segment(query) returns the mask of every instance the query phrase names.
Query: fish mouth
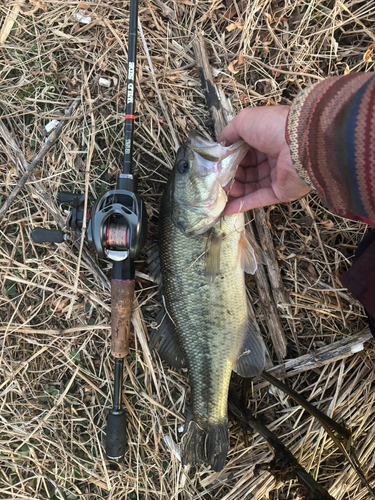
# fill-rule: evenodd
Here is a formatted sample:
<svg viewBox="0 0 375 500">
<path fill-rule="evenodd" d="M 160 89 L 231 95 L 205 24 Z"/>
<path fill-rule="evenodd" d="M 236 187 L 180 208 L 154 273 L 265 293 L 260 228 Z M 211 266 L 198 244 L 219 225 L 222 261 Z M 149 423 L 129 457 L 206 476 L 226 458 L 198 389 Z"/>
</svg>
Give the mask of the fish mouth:
<svg viewBox="0 0 375 500">
<path fill-rule="evenodd" d="M 195 130 L 191 130 L 189 134 L 187 142 L 187 146 L 191 149 L 195 158 L 196 172 L 198 176 L 204 176 L 213 173 L 217 173 L 217 179 L 221 187 L 224 188 L 233 181 L 239 164 L 248 151 L 249 147 L 244 141 L 239 141 L 231 145 L 226 147 L 224 142 L 218 143 L 208 140 Z"/>
</svg>

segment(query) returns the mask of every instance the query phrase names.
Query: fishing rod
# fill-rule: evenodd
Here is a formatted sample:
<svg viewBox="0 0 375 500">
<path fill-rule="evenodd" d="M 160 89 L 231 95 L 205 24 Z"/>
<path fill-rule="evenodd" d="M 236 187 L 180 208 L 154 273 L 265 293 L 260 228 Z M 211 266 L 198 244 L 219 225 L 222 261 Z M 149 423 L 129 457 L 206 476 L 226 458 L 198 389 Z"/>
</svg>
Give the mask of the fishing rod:
<svg viewBox="0 0 375 500">
<path fill-rule="evenodd" d="M 143 201 L 137 194 L 137 178 L 133 173 L 134 94 L 135 86 L 137 34 L 138 0 L 130 0 L 128 47 L 127 87 L 124 131 L 124 153 L 123 172 L 118 176 L 116 188 L 105 192 L 94 204 L 88 212 L 85 239 L 101 258 L 108 259 L 112 264 L 111 295 L 111 352 L 115 360 L 114 379 L 113 406 L 107 417 L 106 442 L 106 454 L 109 459 L 119 461 L 124 457 L 126 446 L 126 414 L 122 401 L 124 359 L 129 351 L 129 338 L 134 295 L 135 273 L 134 261 L 143 249 L 147 236 L 147 214 Z M 66 226 L 80 238 L 82 234 L 85 195 L 68 192 L 59 192 L 58 199 L 59 204 L 71 204 L 72 208 L 69 213 Z M 35 243 L 53 242 L 60 243 L 67 239 L 67 235 L 64 231 L 35 228 L 30 235 Z"/>
</svg>

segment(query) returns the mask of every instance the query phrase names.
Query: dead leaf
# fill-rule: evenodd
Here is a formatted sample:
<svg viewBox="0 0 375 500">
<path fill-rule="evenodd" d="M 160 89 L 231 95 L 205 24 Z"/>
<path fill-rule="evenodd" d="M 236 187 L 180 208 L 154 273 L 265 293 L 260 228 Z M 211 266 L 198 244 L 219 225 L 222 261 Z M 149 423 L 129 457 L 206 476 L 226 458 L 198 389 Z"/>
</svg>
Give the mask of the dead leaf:
<svg viewBox="0 0 375 500">
<path fill-rule="evenodd" d="M 12 167 L 8 172 L 6 178 L 6 180 L 5 184 L 7 188 L 8 186 L 9 185 L 11 176 L 16 172 L 14 168 Z"/>
<path fill-rule="evenodd" d="M 239 22 L 235 22 L 226 27 L 226 29 L 229 33 L 230 32 L 237 28 L 241 30 L 243 29 L 243 24 Z"/>
<path fill-rule="evenodd" d="M 371 44 L 368 48 L 366 52 L 363 57 L 363 60 L 366 62 L 372 62 L 372 50 L 374 50 L 375 48 L 375 44 Z"/>
<path fill-rule="evenodd" d="M 329 229 L 333 227 L 334 225 L 333 221 L 329 220 L 324 220 L 326 221 L 321 221 L 322 226 L 326 228 L 330 228 Z"/>
<path fill-rule="evenodd" d="M 307 268 L 308 271 L 312 276 L 317 277 L 317 273 L 314 267 L 311 263 L 308 263 Z"/>
<path fill-rule="evenodd" d="M 245 63 L 244 58 L 242 50 L 239 54 L 238 61 L 238 65 L 243 65 Z"/>
<path fill-rule="evenodd" d="M 30 10 L 25 10 L 27 11 L 21 10 L 23 9 L 20 10 L 23 15 L 33 16 L 34 13 L 38 11 L 41 7 L 40 2 L 39 0 L 36 0 L 35 4 L 34 2 L 35 7 Z"/>
<path fill-rule="evenodd" d="M 230 63 L 229 62 L 228 69 L 231 73 L 234 73 L 238 70 L 235 70 L 234 65 L 238 64 L 237 63 L 237 61 L 234 61 Z"/>
<path fill-rule="evenodd" d="M 283 252 L 285 249 L 286 251 L 286 246 L 284 245 L 282 245 L 275 248 L 277 255 L 278 259 L 283 260 L 287 259 Z"/>
<path fill-rule="evenodd" d="M 272 18 L 270 14 L 268 12 L 267 14 L 266 12 L 265 17 L 268 21 L 270 23 L 272 22 Z"/>
<path fill-rule="evenodd" d="M 346 75 L 350 74 L 350 69 L 348 65 L 347 64 L 344 71 L 344 75 Z"/>
</svg>

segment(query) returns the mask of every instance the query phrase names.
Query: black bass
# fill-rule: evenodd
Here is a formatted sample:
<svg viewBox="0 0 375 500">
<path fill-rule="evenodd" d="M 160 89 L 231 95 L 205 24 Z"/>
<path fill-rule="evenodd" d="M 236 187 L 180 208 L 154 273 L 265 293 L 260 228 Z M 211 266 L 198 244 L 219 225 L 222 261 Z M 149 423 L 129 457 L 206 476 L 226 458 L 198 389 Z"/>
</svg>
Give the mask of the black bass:
<svg viewBox="0 0 375 500">
<path fill-rule="evenodd" d="M 184 145 L 179 149 L 173 171 L 168 181 L 162 198 L 159 221 L 159 252 L 164 308 L 158 318 L 160 325 L 150 336 L 153 347 L 160 340 L 158 350 L 161 358 L 176 367 L 188 366 L 191 390 L 191 405 L 182 440 L 182 460 L 184 464 L 208 463 L 215 471 L 220 471 L 224 466 L 229 444 L 227 409 L 228 390 L 232 370 L 244 377 L 256 376 L 264 369 L 265 349 L 263 342 L 249 321 L 244 276 L 244 271 L 254 273 L 257 268 L 253 250 L 247 238 L 243 214 L 222 215 L 228 198 L 223 188 L 233 179 L 238 165 L 248 151 L 248 145 L 241 141 L 228 147 L 208 141 L 193 131 Z M 151 260 L 151 272 L 156 273 L 159 265 L 156 259 Z"/>
</svg>

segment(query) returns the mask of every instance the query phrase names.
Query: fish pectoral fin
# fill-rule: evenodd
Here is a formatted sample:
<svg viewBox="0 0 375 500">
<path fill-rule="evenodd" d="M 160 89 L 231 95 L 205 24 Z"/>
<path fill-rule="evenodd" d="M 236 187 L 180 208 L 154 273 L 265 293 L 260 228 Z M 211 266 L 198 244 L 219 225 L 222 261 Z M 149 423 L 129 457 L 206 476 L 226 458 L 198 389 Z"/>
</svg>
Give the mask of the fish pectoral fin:
<svg viewBox="0 0 375 500">
<path fill-rule="evenodd" d="M 263 371 L 265 363 L 265 345 L 257 330 L 255 328 L 251 321 L 249 322 L 247 333 L 241 350 L 233 369 L 237 374 L 245 378 L 254 377 L 258 375 Z"/>
<path fill-rule="evenodd" d="M 215 231 L 211 231 L 210 235 L 208 236 L 205 255 L 205 274 L 209 283 L 212 283 L 219 272 L 220 268 L 220 257 L 223 238 L 222 234 L 218 235 Z"/>
<path fill-rule="evenodd" d="M 164 307 L 162 307 L 155 320 L 158 326 L 152 329 L 150 336 L 150 345 L 149 343 L 150 350 L 156 348 L 162 360 L 172 367 L 179 369 L 186 367 L 186 361 L 182 350 L 178 343 L 178 342 L 173 330 L 173 325 Z"/>
<path fill-rule="evenodd" d="M 203 462 L 208 464 L 216 472 L 220 472 L 224 467 L 229 445 L 229 441 L 228 422 L 207 424 L 201 427 L 192 418 L 185 427 L 185 432 L 182 438 L 181 450 L 182 454 L 182 461 L 183 465 L 197 465 Z"/>
<path fill-rule="evenodd" d="M 248 233 L 245 228 L 242 232 L 239 243 L 240 260 L 243 271 L 249 274 L 255 274 L 257 267 L 257 262 L 254 250 L 251 242 L 249 233 Z"/>
</svg>

